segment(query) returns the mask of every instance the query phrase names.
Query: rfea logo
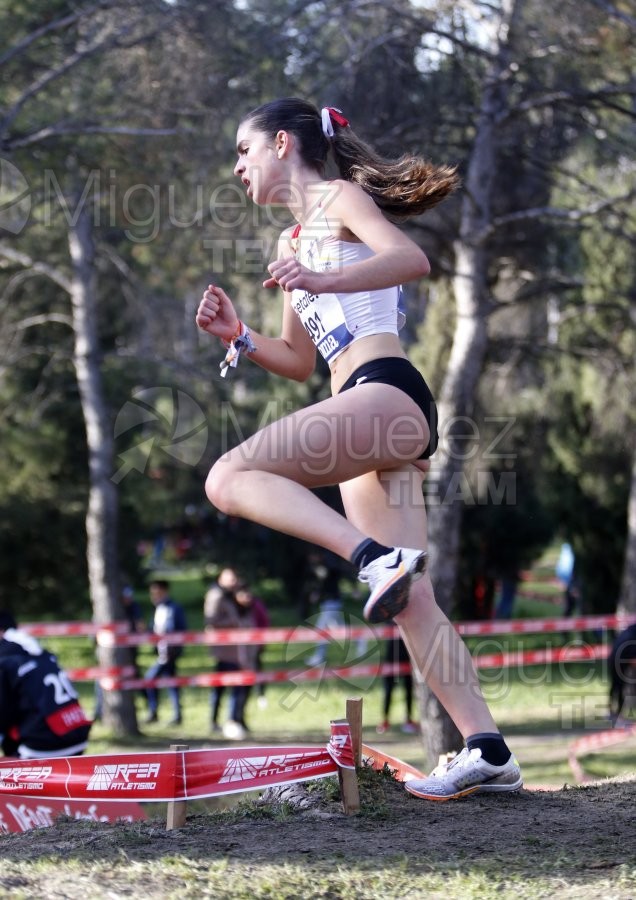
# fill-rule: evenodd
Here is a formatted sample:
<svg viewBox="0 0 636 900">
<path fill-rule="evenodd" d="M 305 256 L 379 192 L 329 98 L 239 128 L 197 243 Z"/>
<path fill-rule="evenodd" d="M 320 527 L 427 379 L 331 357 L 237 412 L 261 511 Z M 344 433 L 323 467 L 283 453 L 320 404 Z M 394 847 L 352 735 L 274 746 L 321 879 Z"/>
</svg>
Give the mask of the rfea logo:
<svg viewBox="0 0 636 900">
<path fill-rule="evenodd" d="M 86 791 L 128 792 L 133 791 L 153 791 L 156 787 L 161 765 L 160 763 L 126 763 L 116 764 L 96 765 L 87 786 Z"/>
<path fill-rule="evenodd" d="M 16 766 L 8 768 L 0 768 L 0 790 L 15 792 L 20 791 L 24 791 L 43 790 L 44 783 L 53 771 L 51 766 L 38 766 Z"/>
<path fill-rule="evenodd" d="M 324 757 L 319 754 L 315 756 L 307 754 L 285 754 L 283 755 L 233 758 L 228 761 L 218 783 L 255 780 L 286 775 L 293 776 L 301 772 L 305 772 L 317 767 L 324 765 Z"/>
</svg>

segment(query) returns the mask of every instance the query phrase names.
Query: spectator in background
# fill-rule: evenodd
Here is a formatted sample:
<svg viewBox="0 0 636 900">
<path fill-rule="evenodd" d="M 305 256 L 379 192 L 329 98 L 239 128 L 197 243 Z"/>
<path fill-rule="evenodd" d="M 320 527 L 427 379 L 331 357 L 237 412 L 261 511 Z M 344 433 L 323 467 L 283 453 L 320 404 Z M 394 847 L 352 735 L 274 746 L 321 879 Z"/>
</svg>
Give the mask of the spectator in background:
<svg viewBox="0 0 636 900">
<path fill-rule="evenodd" d="M 251 609 L 237 603 L 236 592 L 245 588 L 234 569 L 226 568 L 221 571 L 216 583 L 206 593 L 204 604 L 204 618 L 206 630 L 242 628 L 253 627 L 254 618 Z M 212 687 L 210 696 L 211 708 L 211 728 L 213 732 L 222 732 L 226 738 L 240 740 L 247 736 L 248 731 L 245 719 L 245 707 L 248 695 L 248 687 L 244 685 L 235 685 L 230 688 L 229 717 L 221 728 L 219 721 L 220 706 L 225 692 L 225 686 Z M 213 672 L 218 673 L 238 672 L 254 668 L 254 648 L 235 644 L 222 644 L 210 646 L 210 654 L 217 660 Z"/>
<path fill-rule="evenodd" d="M 254 595 L 247 585 L 238 583 L 235 595 L 238 605 L 251 613 L 251 627 L 259 629 L 270 627 L 270 618 L 265 603 L 258 597 Z M 252 654 L 252 668 L 257 673 L 262 672 L 262 658 L 265 644 L 255 644 L 251 646 Z M 265 683 L 259 683 L 257 687 L 258 698 L 257 703 L 260 708 L 267 708 L 267 699 L 265 695 Z M 251 687 L 247 686 L 247 698 L 251 691 Z"/>
<path fill-rule="evenodd" d="M 576 571 L 576 562 L 573 550 L 569 543 L 565 542 L 561 546 L 558 559 L 555 568 L 556 577 L 561 581 L 564 591 L 563 603 L 564 601 L 563 614 L 567 616 L 573 615 L 580 607 L 581 592 Z"/>
<path fill-rule="evenodd" d="M 135 600 L 133 588 L 127 585 L 122 589 L 121 597 L 122 611 L 131 634 L 141 634 L 147 630 L 140 604 Z M 95 680 L 95 708 L 93 716 L 94 721 L 101 720 L 103 712 L 103 692 L 99 680 Z M 137 660 L 138 648 L 134 646 L 130 648 L 131 663 L 135 670 L 134 674 L 135 678 L 139 676 Z"/>
<path fill-rule="evenodd" d="M 123 612 L 131 634 L 143 634 L 147 629 L 141 606 L 135 598 L 133 589 L 127 584 L 123 589 L 121 598 L 122 602 Z M 138 651 L 137 645 L 131 648 L 131 662 L 135 669 L 138 669 L 137 659 Z"/>
<path fill-rule="evenodd" d="M 614 640 L 608 660 L 608 672 L 610 681 L 609 702 L 610 717 L 614 725 L 622 717 L 625 710 L 634 704 L 636 689 L 636 622 L 619 633 Z"/>
<path fill-rule="evenodd" d="M 17 628 L 15 620 L 10 613 L 0 611 L 0 739 L 4 756 L 26 759 L 80 755 L 86 749 L 91 725 L 78 701 L 78 696 L 68 676 L 60 667 L 55 656 L 43 649 L 36 640 Z"/>
<path fill-rule="evenodd" d="M 515 601 L 520 577 L 519 572 L 515 569 L 510 568 L 500 574 L 500 593 L 495 612 L 495 619 L 511 619 L 513 615 Z"/>
<path fill-rule="evenodd" d="M 169 638 L 171 634 L 185 631 L 187 627 L 185 614 L 182 606 L 170 598 L 170 583 L 163 579 L 155 579 L 149 583 L 149 595 L 154 608 L 153 633 L 161 637 L 156 646 L 157 662 L 147 670 L 145 678 L 175 677 L 177 661 L 182 654 L 183 646 L 171 644 Z M 158 710 L 159 694 L 157 688 L 148 688 L 146 692 L 148 707 L 147 723 L 158 722 Z M 168 724 L 172 725 L 182 724 L 182 717 L 179 687 L 170 687 L 168 691 L 173 709 L 173 717 Z"/>
<path fill-rule="evenodd" d="M 328 569 L 320 590 L 319 612 L 313 626 L 318 631 L 341 627 L 344 623 L 343 602 L 340 593 L 339 580 L 339 573 L 334 569 Z M 307 660 L 307 665 L 314 667 L 325 663 L 328 649 L 328 641 L 325 640 L 318 644 L 311 655 Z"/>
<path fill-rule="evenodd" d="M 407 734 L 416 734 L 419 730 L 417 725 L 412 719 L 413 691 L 413 681 L 410 669 L 410 658 L 406 646 L 400 636 L 386 641 L 385 663 L 396 664 L 409 664 L 409 671 L 401 674 L 387 674 L 383 676 L 383 721 L 376 729 L 377 733 L 382 734 L 390 730 L 390 714 L 393 692 L 396 685 L 400 679 L 404 688 L 405 710 L 405 720 L 401 727 L 402 731 Z"/>
</svg>

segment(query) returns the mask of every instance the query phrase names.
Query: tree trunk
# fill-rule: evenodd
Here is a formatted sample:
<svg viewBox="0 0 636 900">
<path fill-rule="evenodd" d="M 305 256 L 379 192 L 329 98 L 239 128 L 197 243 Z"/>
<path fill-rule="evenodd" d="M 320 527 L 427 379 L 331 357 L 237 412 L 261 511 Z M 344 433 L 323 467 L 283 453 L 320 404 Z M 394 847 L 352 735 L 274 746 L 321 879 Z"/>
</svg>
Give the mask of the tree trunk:
<svg viewBox="0 0 636 900">
<path fill-rule="evenodd" d="M 79 199 L 73 206 L 77 211 L 73 223 L 69 225 L 69 247 L 72 266 L 71 295 L 74 335 L 74 364 L 86 432 L 89 467 L 89 496 L 86 520 L 88 575 L 94 622 L 102 625 L 124 618 L 120 600 L 118 553 L 118 489 L 112 480 L 114 449 L 113 432 L 104 397 L 97 327 L 96 278 L 94 263 L 94 246 L 90 205 Z M 112 691 L 104 694 L 104 719 L 117 734 L 129 735 L 138 733 L 133 697 L 127 692 Z M 98 659 L 103 666 L 124 665 L 130 662 L 130 652 L 124 648 L 98 648 Z"/>
<path fill-rule="evenodd" d="M 618 613 L 636 613 L 636 440 L 635 442 L 632 464 L 631 482 L 628 509 L 627 538 L 621 592 L 618 609 Z"/>
<path fill-rule="evenodd" d="M 455 270 L 453 282 L 457 313 L 455 330 L 449 362 L 438 403 L 440 448 L 433 458 L 429 479 L 431 487 L 428 494 L 430 570 L 438 604 L 449 616 L 452 612 L 458 565 L 458 553 L 463 507 L 461 487 L 466 449 L 462 435 L 467 435 L 467 422 L 471 417 L 488 341 L 487 322 L 490 304 L 487 282 L 489 258 L 485 242 L 492 215 L 491 208 L 497 156 L 498 120 L 508 105 L 510 52 L 514 23 L 521 12 L 523 0 L 504 0 L 490 68 L 485 75 L 481 104 L 475 127 L 475 137 L 466 172 L 458 239 L 454 242 Z M 424 748 L 433 759 L 445 751 L 462 748 L 461 736 L 451 719 L 425 684 L 419 683 L 418 690 Z"/>
<path fill-rule="evenodd" d="M 483 251 L 460 238 L 455 243 L 455 275 L 453 280 L 457 311 L 457 320 L 449 362 L 438 404 L 439 425 L 442 438 L 440 449 L 432 460 L 430 479 L 435 488 L 430 495 L 432 499 L 429 511 L 429 544 L 431 559 L 431 571 L 438 603 L 447 614 L 452 610 L 458 563 L 458 551 L 463 504 L 460 486 L 467 449 L 461 436 L 469 433 L 466 422 L 472 417 L 475 397 L 487 345 L 487 320 L 488 304 L 485 274 L 487 262 Z M 470 214 L 465 211 L 463 223 Z"/>
</svg>

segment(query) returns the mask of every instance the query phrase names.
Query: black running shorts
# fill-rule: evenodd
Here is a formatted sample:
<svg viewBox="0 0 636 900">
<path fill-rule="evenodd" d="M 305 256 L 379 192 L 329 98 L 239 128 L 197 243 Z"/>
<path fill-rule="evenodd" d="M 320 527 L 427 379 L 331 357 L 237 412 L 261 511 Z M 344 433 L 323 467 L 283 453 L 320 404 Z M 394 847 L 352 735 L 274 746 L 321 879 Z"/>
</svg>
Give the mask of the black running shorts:
<svg viewBox="0 0 636 900">
<path fill-rule="evenodd" d="M 360 366 L 344 383 L 339 392 L 339 394 L 361 383 L 381 383 L 391 385 L 401 390 L 409 396 L 418 406 L 422 411 L 430 428 L 430 440 L 428 446 L 419 458 L 428 459 L 438 447 L 437 414 L 435 401 L 427 384 L 417 369 L 406 359 L 399 357 L 387 357 L 373 360 Z"/>
</svg>

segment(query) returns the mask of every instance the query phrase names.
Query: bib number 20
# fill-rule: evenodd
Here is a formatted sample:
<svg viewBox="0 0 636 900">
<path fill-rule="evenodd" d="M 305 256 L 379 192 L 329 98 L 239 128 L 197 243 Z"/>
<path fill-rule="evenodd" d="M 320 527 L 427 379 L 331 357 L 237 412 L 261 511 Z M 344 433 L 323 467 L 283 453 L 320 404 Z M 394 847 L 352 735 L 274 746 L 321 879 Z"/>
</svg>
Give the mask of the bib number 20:
<svg viewBox="0 0 636 900">
<path fill-rule="evenodd" d="M 62 705 L 72 700 L 77 699 L 77 694 L 68 676 L 65 672 L 61 671 L 58 673 L 50 673 L 45 676 L 43 681 L 46 686 L 53 686 L 54 690 L 54 696 L 56 705 Z"/>
</svg>

